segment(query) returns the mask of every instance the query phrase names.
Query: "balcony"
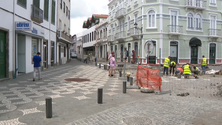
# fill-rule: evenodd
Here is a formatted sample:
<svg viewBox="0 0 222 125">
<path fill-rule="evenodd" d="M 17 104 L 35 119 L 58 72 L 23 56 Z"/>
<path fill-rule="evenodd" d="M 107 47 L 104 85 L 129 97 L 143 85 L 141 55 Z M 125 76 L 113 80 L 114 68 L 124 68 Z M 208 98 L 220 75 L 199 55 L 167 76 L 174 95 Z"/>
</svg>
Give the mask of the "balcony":
<svg viewBox="0 0 222 125">
<path fill-rule="evenodd" d="M 213 38 L 217 38 L 221 36 L 221 29 L 208 29 L 208 33 L 209 37 Z"/>
<path fill-rule="evenodd" d="M 57 31 L 57 36 L 60 40 L 71 43 L 72 42 L 72 38 L 71 35 L 69 35 L 63 31 Z"/>
<path fill-rule="evenodd" d="M 126 13 L 126 9 L 124 8 L 120 8 L 122 9 L 119 9 L 116 13 L 115 17 L 118 19 L 123 18 L 124 17 Z"/>
<path fill-rule="evenodd" d="M 189 9 L 193 9 L 204 10 L 206 9 L 206 1 L 200 0 L 186 0 L 185 6 L 187 10 L 189 7 Z"/>
<path fill-rule="evenodd" d="M 113 42 L 114 41 L 114 37 L 115 36 L 112 35 L 108 36 L 108 40 L 109 42 Z"/>
<path fill-rule="evenodd" d="M 42 23 L 43 21 L 43 10 L 42 10 L 39 8 L 33 5 L 32 4 L 32 9 L 31 18 L 32 20 L 38 23 Z"/>
<path fill-rule="evenodd" d="M 117 41 L 122 42 L 120 41 L 125 41 L 125 37 L 126 37 L 125 31 L 121 31 L 118 33 L 116 33 L 115 38 Z"/>
<path fill-rule="evenodd" d="M 177 25 L 168 25 L 168 33 L 171 35 L 181 35 L 183 32 L 183 26 Z"/>
<path fill-rule="evenodd" d="M 140 34 L 138 29 L 132 28 L 130 30 L 130 36 L 135 40 L 139 39 L 140 38 Z"/>
</svg>

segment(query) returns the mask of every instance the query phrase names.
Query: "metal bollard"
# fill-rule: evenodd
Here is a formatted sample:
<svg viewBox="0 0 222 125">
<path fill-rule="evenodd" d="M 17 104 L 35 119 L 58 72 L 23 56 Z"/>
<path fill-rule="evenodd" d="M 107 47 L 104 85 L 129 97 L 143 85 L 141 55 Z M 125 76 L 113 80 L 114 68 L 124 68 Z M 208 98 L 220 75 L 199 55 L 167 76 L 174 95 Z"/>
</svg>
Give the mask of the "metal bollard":
<svg viewBox="0 0 222 125">
<path fill-rule="evenodd" d="M 129 76 L 127 76 L 127 82 L 129 82 Z"/>
<path fill-rule="evenodd" d="M 101 63 L 99 63 L 99 68 L 101 68 Z"/>
<path fill-rule="evenodd" d="M 52 118 L 52 98 L 48 97 L 50 98 L 47 98 L 45 99 L 46 103 L 46 118 Z"/>
<path fill-rule="evenodd" d="M 108 69 L 107 68 L 107 65 L 104 65 L 104 70 Z"/>
<path fill-rule="evenodd" d="M 133 77 L 130 77 L 130 84 L 132 87 L 133 83 Z"/>
<path fill-rule="evenodd" d="M 97 62 L 95 62 L 95 66 L 97 66 Z"/>
<path fill-rule="evenodd" d="M 119 77 L 122 77 L 122 71 L 119 71 Z"/>
<path fill-rule="evenodd" d="M 102 104 L 103 89 L 102 88 L 98 88 L 98 104 Z"/>
<path fill-rule="evenodd" d="M 126 93 L 126 81 L 123 81 L 123 93 Z"/>
</svg>

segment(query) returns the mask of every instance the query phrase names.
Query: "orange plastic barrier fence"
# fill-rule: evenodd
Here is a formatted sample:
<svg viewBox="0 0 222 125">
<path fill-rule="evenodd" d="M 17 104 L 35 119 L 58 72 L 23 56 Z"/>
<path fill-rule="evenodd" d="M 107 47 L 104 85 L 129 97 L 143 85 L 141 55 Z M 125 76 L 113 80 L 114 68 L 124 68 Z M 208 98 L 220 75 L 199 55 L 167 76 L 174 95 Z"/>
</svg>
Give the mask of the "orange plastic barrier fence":
<svg viewBox="0 0 222 125">
<path fill-rule="evenodd" d="M 162 80 L 160 76 L 159 78 L 159 70 L 156 70 L 147 68 L 140 66 L 137 67 L 137 72 L 136 76 L 137 86 L 146 88 L 150 89 L 157 90 L 161 91 Z"/>
</svg>

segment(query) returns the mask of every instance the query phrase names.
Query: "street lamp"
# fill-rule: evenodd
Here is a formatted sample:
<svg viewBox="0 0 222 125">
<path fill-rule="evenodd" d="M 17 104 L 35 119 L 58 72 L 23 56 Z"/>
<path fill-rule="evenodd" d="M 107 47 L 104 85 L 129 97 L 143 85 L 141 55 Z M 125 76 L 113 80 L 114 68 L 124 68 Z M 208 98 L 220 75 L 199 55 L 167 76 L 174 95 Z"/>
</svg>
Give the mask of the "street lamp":
<svg viewBox="0 0 222 125">
<path fill-rule="evenodd" d="M 141 45 L 141 52 L 142 50 L 142 37 L 143 39 L 142 31 L 143 27 L 139 28 L 140 27 L 136 27 L 139 25 L 135 22 L 134 27 L 136 30 L 140 30 L 141 32 L 141 40 L 140 38 L 141 42 L 140 41 Z M 139 64 L 139 58 L 137 58 L 138 60 L 138 66 Z M 141 53 L 141 58 L 142 56 L 142 51 Z M 138 45 L 139 45 L 139 44 L 138 43 Z M 140 52 L 140 51 L 139 50 L 139 52 Z M 139 54 L 140 56 L 140 53 Z"/>
</svg>

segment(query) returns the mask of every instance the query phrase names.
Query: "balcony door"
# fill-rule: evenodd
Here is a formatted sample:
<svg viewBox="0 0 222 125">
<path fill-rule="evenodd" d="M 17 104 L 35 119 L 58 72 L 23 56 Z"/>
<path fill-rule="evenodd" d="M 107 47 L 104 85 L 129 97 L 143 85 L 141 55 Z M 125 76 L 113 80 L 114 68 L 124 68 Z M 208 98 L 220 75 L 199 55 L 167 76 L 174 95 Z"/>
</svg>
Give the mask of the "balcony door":
<svg viewBox="0 0 222 125">
<path fill-rule="evenodd" d="M 40 0 L 33 0 L 33 5 L 36 7 L 40 8 Z"/>
<path fill-rule="evenodd" d="M 211 15 L 210 18 L 210 28 L 211 32 L 210 30 L 210 35 L 216 35 L 216 29 L 215 31 L 216 27 L 216 16 Z"/>
<path fill-rule="evenodd" d="M 177 32 L 178 18 L 178 11 L 172 10 L 171 11 L 171 32 Z"/>
</svg>

